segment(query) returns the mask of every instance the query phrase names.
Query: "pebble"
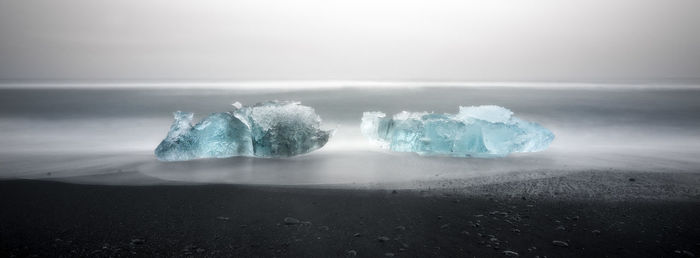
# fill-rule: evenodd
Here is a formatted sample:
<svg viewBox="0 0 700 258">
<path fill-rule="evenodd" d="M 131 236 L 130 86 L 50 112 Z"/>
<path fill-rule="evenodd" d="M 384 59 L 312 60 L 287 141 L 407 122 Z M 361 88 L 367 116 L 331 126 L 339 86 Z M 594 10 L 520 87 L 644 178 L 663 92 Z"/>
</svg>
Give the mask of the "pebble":
<svg viewBox="0 0 700 258">
<path fill-rule="evenodd" d="M 520 255 L 516 252 L 508 250 L 504 250 L 506 251 L 503 251 L 503 253 L 505 256 L 514 257 L 516 257 Z"/>
<path fill-rule="evenodd" d="M 385 253 L 385 256 L 390 257 L 396 256 L 395 255 L 395 254 L 390 252 L 389 253 Z"/>
<path fill-rule="evenodd" d="M 449 228 L 450 224 L 444 224 L 440 226 L 441 229 L 445 229 Z"/>
<path fill-rule="evenodd" d="M 141 239 L 137 239 L 139 238 L 135 239 L 132 239 L 130 243 L 134 245 L 140 245 L 145 243 L 145 240 Z"/>
<path fill-rule="evenodd" d="M 401 225 L 400 225 L 394 228 L 397 230 L 403 230 L 401 231 L 406 230 L 406 227 Z"/>
<path fill-rule="evenodd" d="M 356 233 L 352 235 L 354 236 L 352 237 L 359 237 L 363 235 L 360 233 Z"/>
<path fill-rule="evenodd" d="M 286 217 L 284 218 L 284 222 L 287 226 L 288 225 L 300 224 L 301 222 L 300 220 L 292 217 Z"/>
<path fill-rule="evenodd" d="M 192 249 L 198 248 L 196 246 L 192 245 L 188 245 L 184 247 L 184 249 L 183 247 L 181 251 L 184 253 L 188 253 L 192 251 Z"/>
<path fill-rule="evenodd" d="M 355 250 L 348 250 L 346 253 L 347 256 L 357 256 L 357 251 Z"/>
<path fill-rule="evenodd" d="M 492 216 L 499 215 L 503 216 L 507 216 L 508 214 L 507 212 L 499 211 L 493 211 L 489 213 Z"/>
<path fill-rule="evenodd" d="M 599 230 L 592 230 L 591 233 L 593 233 L 597 235 L 598 235 L 602 232 Z"/>
<path fill-rule="evenodd" d="M 219 220 L 227 221 L 231 219 L 228 217 L 223 216 L 219 216 L 215 218 L 217 218 Z"/>
<path fill-rule="evenodd" d="M 674 252 L 677 254 L 681 254 L 687 257 L 695 257 L 695 256 L 692 252 L 685 250 L 675 250 Z"/>
<path fill-rule="evenodd" d="M 385 236 L 381 236 L 377 238 L 377 241 L 382 242 L 386 242 L 390 240 L 390 238 Z"/>
<path fill-rule="evenodd" d="M 558 240 L 553 240 L 552 243 L 553 245 L 561 247 L 569 247 L 569 244 L 566 242 Z"/>
</svg>

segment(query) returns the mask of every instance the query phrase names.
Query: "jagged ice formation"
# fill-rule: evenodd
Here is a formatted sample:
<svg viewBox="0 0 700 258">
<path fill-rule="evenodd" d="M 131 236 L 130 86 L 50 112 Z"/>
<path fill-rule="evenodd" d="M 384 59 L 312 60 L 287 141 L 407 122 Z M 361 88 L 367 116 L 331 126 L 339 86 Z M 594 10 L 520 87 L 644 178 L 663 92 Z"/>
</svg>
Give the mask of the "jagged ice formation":
<svg viewBox="0 0 700 258">
<path fill-rule="evenodd" d="M 382 147 L 399 152 L 413 152 L 423 155 L 442 155 L 462 157 L 503 157 L 512 152 L 534 152 L 546 149 L 555 137 L 552 132 L 536 123 L 522 120 L 513 116 L 513 112 L 505 108 L 498 106 L 481 106 L 460 107 L 458 114 L 439 114 L 423 112 L 402 112 L 390 117 L 381 112 L 364 112 L 361 126 L 362 134 Z"/>
<path fill-rule="evenodd" d="M 315 112 L 313 108 L 301 105 L 300 102 L 280 101 L 269 101 L 249 106 L 243 106 L 237 102 L 233 104 L 234 109 L 228 112 L 214 113 L 193 125 L 193 113 L 178 111 L 174 113 L 175 119 L 166 137 L 158 146 L 155 151 L 155 155 L 159 160 L 168 161 L 178 161 L 202 158 L 223 158 L 235 156 L 268 157 L 288 157 L 310 152 L 325 146 L 333 131 L 325 131 L 320 129 L 321 119 Z"/>
</svg>

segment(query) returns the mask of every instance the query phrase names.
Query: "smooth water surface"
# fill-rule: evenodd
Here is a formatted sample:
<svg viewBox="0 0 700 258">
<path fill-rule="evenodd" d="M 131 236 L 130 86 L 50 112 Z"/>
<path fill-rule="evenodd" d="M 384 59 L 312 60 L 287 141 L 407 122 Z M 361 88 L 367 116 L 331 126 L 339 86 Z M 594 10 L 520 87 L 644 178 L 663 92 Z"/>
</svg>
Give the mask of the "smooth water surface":
<svg viewBox="0 0 700 258">
<path fill-rule="evenodd" d="M 448 179 L 460 179 L 511 173 L 532 172 L 549 175 L 584 171 L 699 172 L 700 166 L 700 87 L 667 88 L 647 88 L 599 85 L 599 87 L 566 87 L 561 89 L 537 87 L 412 87 L 408 88 L 360 87 L 288 90 L 218 89 L 0 89 L 0 178 L 60 179 L 66 181 L 114 184 L 199 183 L 274 184 L 281 185 L 331 185 L 398 183 L 410 187 L 412 182 Z M 268 100 L 295 100 L 314 108 L 323 120 L 323 130 L 337 130 L 326 146 L 317 151 L 293 158 L 262 159 L 254 158 L 234 158 L 165 163 L 156 160 L 152 152 L 171 126 L 173 110 L 195 111 L 195 117 L 203 117 L 210 113 L 229 110 L 232 103 L 252 104 Z M 459 105 L 499 105 L 510 109 L 523 119 L 539 123 L 556 134 L 554 142 L 544 152 L 512 154 L 505 158 L 478 159 L 474 158 L 424 157 L 409 153 L 395 153 L 372 146 L 359 130 L 363 111 L 381 111 L 391 114 L 403 111 L 432 111 L 440 113 L 456 113 Z"/>
</svg>

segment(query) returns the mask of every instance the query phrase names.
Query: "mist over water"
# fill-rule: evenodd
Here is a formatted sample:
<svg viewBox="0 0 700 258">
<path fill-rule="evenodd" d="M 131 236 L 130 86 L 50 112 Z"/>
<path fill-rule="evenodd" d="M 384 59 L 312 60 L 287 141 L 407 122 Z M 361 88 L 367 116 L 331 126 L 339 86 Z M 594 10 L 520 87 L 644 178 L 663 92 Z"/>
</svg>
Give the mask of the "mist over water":
<svg viewBox="0 0 700 258">
<path fill-rule="evenodd" d="M 213 89 L 1 89 L 0 97 L 0 178 L 34 178 L 105 184 L 214 183 L 293 185 L 342 185 L 396 184 L 402 187 L 412 188 L 419 182 L 449 179 L 465 179 L 519 173 L 526 175 L 550 176 L 583 171 L 699 172 L 700 142 L 700 88 L 630 88 L 600 85 L 601 87 L 538 88 L 524 87 L 429 87 L 393 88 L 376 87 L 291 90 Z M 305 105 L 313 107 L 322 118 L 324 129 L 336 129 L 336 133 L 325 147 L 309 154 L 286 159 L 229 158 L 163 163 L 155 159 L 152 151 L 165 136 L 172 121 L 172 112 L 178 110 L 195 112 L 195 121 L 211 113 L 229 110 L 235 100 L 247 104 L 276 99 L 301 101 Z M 410 153 L 393 153 L 371 145 L 359 132 L 360 119 L 363 111 L 382 111 L 390 115 L 404 110 L 411 111 L 457 112 L 459 106 L 487 104 L 508 107 L 520 118 L 539 123 L 555 133 L 556 138 L 546 151 L 535 153 L 519 153 L 503 158 L 484 159 L 437 157 L 423 157 Z"/>
</svg>

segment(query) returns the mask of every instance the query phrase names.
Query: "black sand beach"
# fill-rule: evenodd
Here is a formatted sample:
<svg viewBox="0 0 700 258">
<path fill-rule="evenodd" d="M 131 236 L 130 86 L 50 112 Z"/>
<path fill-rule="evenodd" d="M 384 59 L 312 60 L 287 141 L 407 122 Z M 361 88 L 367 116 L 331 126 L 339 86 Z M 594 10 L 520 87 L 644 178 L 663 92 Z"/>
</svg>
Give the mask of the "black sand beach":
<svg viewBox="0 0 700 258">
<path fill-rule="evenodd" d="M 39 181 L 12 180 L 0 182 L 0 253 L 2 257 L 329 257 L 357 255 L 363 257 L 401 256 L 408 257 L 496 257 L 500 256 L 545 257 L 690 257 L 700 252 L 700 203 L 692 200 L 664 201 L 634 200 L 604 201 L 535 197 L 499 197 L 454 195 L 437 192 L 402 190 L 352 190 L 226 185 L 114 186 L 84 185 Z"/>
</svg>

